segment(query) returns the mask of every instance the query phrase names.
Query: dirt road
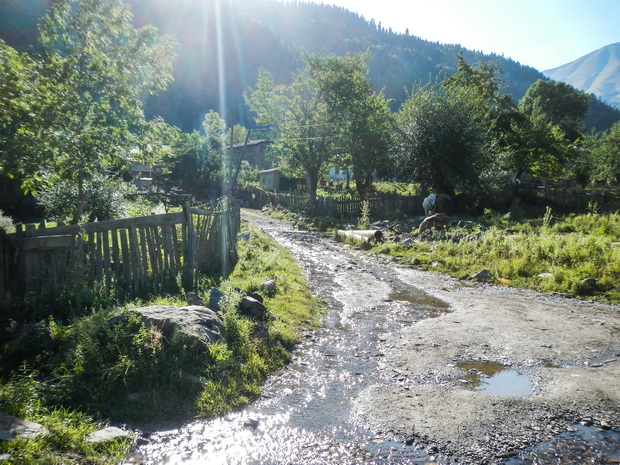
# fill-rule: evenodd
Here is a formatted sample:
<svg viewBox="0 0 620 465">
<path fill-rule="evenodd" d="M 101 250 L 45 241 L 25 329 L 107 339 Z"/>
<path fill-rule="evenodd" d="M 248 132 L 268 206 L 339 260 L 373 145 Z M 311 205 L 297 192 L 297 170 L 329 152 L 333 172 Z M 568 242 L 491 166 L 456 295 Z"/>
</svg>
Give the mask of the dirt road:
<svg viewBox="0 0 620 465">
<path fill-rule="evenodd" d="M 389 436 L 424 447 L 432 454 L 455 459 L 459 463 L 492 463 L 509 460 L 521 450 L 573 430 L 578 424 L 593 425 L 600 431 L 611 429 L 614 442 L 620 435 L 615 430 L 620 419 L 620 310 L 616 307 L 501 287 L 461 281 L 441 275 L 409 269 L 362 251 L 347 250 L 348 254 L 355 253 L 364 263 L 378 263 L 388 271 L 386 279 L 408 284 L 443 302 L 448 311 L 435 318 L 417 319 L 381 339 L 383 355 L 379 368 L 384 374 L 379 382 L 362 391 L 353 402 L 355 420 L 379 435 Z M 345 299 L 351 308 L 378 298 L 392 300 L 381 293 L 388 283 L 381 282 L 382 272 L 373 274 L 339 268 L 341 284 L 346 282 Z M 508 386 L 526 381 L 526 391 L 518 393 L 489 391 L 480 387 L 492 384 L 495 373 L 508 373 Z M 612 449 L 591 463 L 620 463 L 620 440 L 618 450 Z M 281 227 L 277 221 L 261 219 L 260 215 L 249 214 L 252 221 L 268 231 Z M 342 248 L 326 238 L 334 250 Z M 318 241 L 313 247 L 324 247 Z"/>
<path fill-rule="evenodd" d="M 373 387 L 358 401 L 358 411 L 372 428 L 393 433 L 405 440 L 421 440 L 441 451 L 478 463 L 496 457 L 509 457 L 520 449 L 552 438 L 559 433 L 569 431 L 575 423 L 596 424 L 604 428 L 617 427 L 620 416 L 620 317 L 619 308 L 491 286 L 475 285 L 432 274 L 403 270 L 404 275 L 425 291 L 447 302 L 453 311 L 439 318 L 423 320 L 401 331 L 388 351 L 384 369 L 402 374 L 401 383 Z M 487 362 L 513 368 L 532 381 L 532 394 L 521 396 L 499 395 L 463 388 L 464 371 L 458 365 L 483 366 Z"/>
</svg>

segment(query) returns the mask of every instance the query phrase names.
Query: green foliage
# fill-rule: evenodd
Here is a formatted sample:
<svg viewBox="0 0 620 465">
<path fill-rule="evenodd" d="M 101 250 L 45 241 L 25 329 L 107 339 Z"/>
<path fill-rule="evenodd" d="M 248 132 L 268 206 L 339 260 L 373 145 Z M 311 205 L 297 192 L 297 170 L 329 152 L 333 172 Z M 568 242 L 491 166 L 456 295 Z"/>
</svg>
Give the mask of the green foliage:
<svg viewBox="0 0 620 465">
<path fill-rule="evenodd" d="M 451 88 L 433 84 L 414 88 L 397 116 L 398 138 L 394 164 L 398 167 L 400 179 L 417 181 L 424 189 L 453 196 L 458 192 L 470 195 L 476 192 L 482 184 L 481 175 L 487 171 L 489 164 L 485 122 L 480 118 L 478 97 L 471 93 L 451 90 Z"/>
<path fill-rule="evenodd" d="M 9 458 L 1 463 L 26 465 L 33 464 L 51 464 L 80 463 L 110 465 L 118 463 L 129 451 L 131 440 L 124 440 L 94 445 L 86 440 L 88 435 L 106 426 L 90 417 L 77 411 L 60 407 L 51 408 L 46 405 L 47 394 L 37 372 L 28 373 L 24 370 L 15 374 L 8 380 L 0 382 L 0 404 L 5 413 L 40 423 L 47 429 L 44 435 L 30 439 L 19 439 L 8 442 L 0 441 L 0 454 L 8 454 Z"/>
<path fill-rule="evenodd" d="M 82 194 L 84 202 L 84 211 L 88 213 L 88 222 L 109 220 L 125 216 L 126 200 L 124 194 L 129 188 L 120 180 L 115 180 L 102 173 L 84 183 Z M 78 187 L 69 182 L 58 180 L 58 182 L 43 187 L 35 196 L 40 204 L 45 208 L 45 213 L 48 220 L 67 223 L 73 219 L 76 205 L 80 202 L 80 193 Z"/>
<path fill-rule="evenodd" d="M 263 69 L 259 71 L 256 87 L 244 96 L 250 109 L 257 114 L 256 123 L 270 126 L 274 132 L 273 138 L 277 140 L 277 149 L 281 154 L 284 167 L 301 172 L 309 176 L 311 199 L 315 198 L 319 178 L 333 157 L 337 128 L 330 123 L 330 110 L 322 95 L 319 85 L 306 68 L 293 76 L 291 85 L 277 85 L 269 72 Z"/>
<path fill-rule="evenodd" d="M 361 206 L 361 215 L 358 221 L 358 228 L 364 230 L 369 228 L 371 220 L 370 219 L 370 202 L 366 201 L 362 201 Z"/>
<path fill-rule="evenodd" d="M 28 84 L 13 96 L 13 105 L 27 108 L 23 117 L 17 119 L 4 139 L 10 150 L 2 153 L 3 159 L 10 154 L 12 162 L 3 161 L 0 166 L 6 173 L 22 175 L 25 190 L 38 191 L 47 186 L 64 184 L 77 192 L 77 203 L 73 206 L 72 223 L 78 223 L 87 212 L 88 188 L 96 185 L 111 170 L 119 170 L 128 164 L 131 151 L 141 146 L 141 137 L 146 135 L 152 143 L 154 132 L 146 129 L 149 125 L 144 118 L 142 96 L 163 90 L 171 78 L 174 41 L 170 38 L 160 38 L 153 27 L 135 29 L 131 23 L 131 13 L 121 0 L 54 0 L 41 24 L 39 38 L 41 55 L 30 59 L 33 63 L 24 79 L 28 79 Z"/>
<path fill-rule="evenodd" d="M 374 92 L 367 77 L 368 73 L 367 63 L 370 58 L 370 52 L 363 54 L 349 54 L 343 57 L 333 55 L 325 56 L 321 54 L 306 56 L 306 62 L 312 78 L 316 81 L 327 104 L 330 122 L 338 131 L 335 137 L 339 139 L 337 159 L 340 166 L 352 168 L 353 175 L 358 192 L 363 198 L 369 193 L 374 175 L 383 175 L 391 173 L 389 166 L 389 151 L 391 147 L 392 117 L 388 101 L 383 94 Z"/>
<path fill-rule="evenodd" d="M 4 230 L 3 231 L 8 233 L 13 232 L 14 228 L 14 225 L 12 220 L 8 215 L 7 217 L 1 209 L 0 211 L 0 230 Z"/>
</svg>

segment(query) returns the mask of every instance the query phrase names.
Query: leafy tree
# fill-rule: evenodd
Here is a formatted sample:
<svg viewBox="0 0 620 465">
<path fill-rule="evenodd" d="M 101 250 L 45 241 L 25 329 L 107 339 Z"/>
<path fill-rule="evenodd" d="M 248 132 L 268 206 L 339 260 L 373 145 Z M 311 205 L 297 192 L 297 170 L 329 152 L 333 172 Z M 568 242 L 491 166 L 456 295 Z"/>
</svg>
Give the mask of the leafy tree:
<svg viewBox="0 0 620 465">
<path fill-rule="evenodd" d="M 591 161 L 593 177 L 598 180 L 612 181 L 617 182 L 620 177 L 620 122 L 616 122 L 609 131 L 587 137 L 584 149 L 589 156 L 587 161 Z"/>
<path fill-rule="evenodd" d="M 277 85 L 268 71 L 260 69 L 256 86 L 245 96 L 248 107 L 257 114 L 256 121 L 260 124 L 273 127 L 277 144 L 276 148 L 282 155 L 282 161 L 290 168 L 305 173 L 309 179 L 311 200 L 315 200 L 319 177 L 332 159 L 338 128 L 331 122 L 329 109 L 318 84 L 306 68 L 296 73 L 290 85 Z"/>
<path fill-rule="evenodd" d="M 79 222 L 86 210 L 88 201 L 87 193 L 96 184 L 103 182 L 106 174 L 119 170 L 129 162 L 135 149 L 140 146 L 140 135 L 155 133 L 148 129 L 143 112 L 143 97 L 164 89 L 170 80 L 175 43 L 171 37 L 160 37 L 153 27 L 135 28 L 131 25 L 131 13 L 121 0 L 52 0 L 49 10 L 40 27 L 41 54 L 35 61 L 37 79 L 19 99 L 29 102 L 28 117 L 19 121 L 14 129 L 11 147 L 21 147 L 12 169 L 26 176 L 23 186 L 28 191 L 39 191 L 62 182 L 77 192 L 76 201 L 72 214 L 72 222 Z"/>
<path fill-rule="evenodd" d="M 488 169 L 486 126 L 479 116 L 479 100 L 470 93 L 456 91 L 435 83 L 413 89 L 397 115 L 398 136 L 395 157 L 395 164 L 398 168 L 402 179 L 412 180 L 418 183 L 425 189 L 453 196 L 457 193 L 472 195 L 479 188 L 482 179 Z"/>
<path fill-rule="evenodd" d="M 576 160 L 580 153 L 578 149 L 579 139 L 584 135 L 584 122 L 589 103 L 589 97 L 566 83 L 539 80 L 530 87 L 519 103 L 520 111 L 527 117 L 527 122 L 522 126 L 519 140 L 523 156 L 520 171 L 528 169 L 536 176 L 548 178 L 553 178 L 562 174 L 568 165 Z"/>
<path fill-rule="evenodd" d="M 389 109 L 389 103 L 382 93 L 375 94 L 367 77 L 368 73 L 367 64 L 371 54 L 364 54 L 349 54 L 343 57 L 332 55 L 325 57 L 319 54 L 306 57 L 310 74 L 317 83 L 328 106 L 330 122 L 338 130 L 340 166 L 351 166 L 358 191 L 363 199 L 371 188 L 373 174 L 385 171 L 389 160 L 389 150 L 391 146 L 392 115 Z"/>
<path fill-rule="evenodd" d="M 584 131 L 584 123 L 589 104 L 589 97 L 568 84 L 561 82 L 538 80 L 529 88 L 519 103 L 520 108 L 533 121 L 558 127 L 562 131 L 564 139 L 569 142 L 575 142 L 581 137 Z"/>
</svg>

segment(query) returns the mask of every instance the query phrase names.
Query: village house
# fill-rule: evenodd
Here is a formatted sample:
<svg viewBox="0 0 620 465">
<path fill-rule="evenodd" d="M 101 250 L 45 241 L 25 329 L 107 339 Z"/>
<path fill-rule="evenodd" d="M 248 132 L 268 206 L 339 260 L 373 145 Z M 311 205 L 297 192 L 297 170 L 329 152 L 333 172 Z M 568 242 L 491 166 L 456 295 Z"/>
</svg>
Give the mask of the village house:
<svg viewBox="0 0 620 465">
<path fill-rule="evenodd" d="M 271 169 L 260 171 L 260 187 L 265 190 L 276 192 L 288 192 L 309 190 L 309 181 L 308 177 L 302 178 L 291 178 L 282 175 L 279 167 Z"/>
</svg>

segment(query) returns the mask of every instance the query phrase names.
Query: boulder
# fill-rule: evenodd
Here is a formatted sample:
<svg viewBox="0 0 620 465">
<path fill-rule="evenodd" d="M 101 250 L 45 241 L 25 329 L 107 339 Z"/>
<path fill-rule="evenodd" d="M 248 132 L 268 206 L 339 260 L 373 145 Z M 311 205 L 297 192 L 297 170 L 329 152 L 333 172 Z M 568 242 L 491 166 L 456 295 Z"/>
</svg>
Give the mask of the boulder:
<svg viewBox="0 0 620 465">
<path fill-rule="evenodd" d="M 419 228 L 419 231 L 422 232 L 426 230 L 435 229 L 446 229 L 450 227 L 451 223 L 451 218 L 444 213 L 438 213 L 424 219 Z"/>
<path fill-rule="evenodd" d="M 216 312 L 221 312 L 221 302 L 225 295 L 223 292 L 216 288 L 212 288 L 210 292 L 210 296 L 209 300 L 208 307 Z"/>
<path fill-rule="evenodd" d="M 139 315 L 146 325 L 157 327 L 162 333 L 165 338 L 170 341 L 175 333 L 179 332 L 193 340 L 198 348 L 205 349 L 214 342 L 224 341 L 224 332 L 222 322 L 214 311 L 206 307 L 197 305 L 180 307 L 161 305 L 154 306 L 144 307 L 131 309 L 130 311 Z"/>
<path fill-rule="evenodd" d="M 260 284 L 260 286 L 261 290 L 269 297 L 273 297 L 276 293 L 277 288 L 276 284 L 274 280 L 268 280 Z"/>
<path fill-rule="evenodd" d="M 193 292 L 187 292 L 186 295 L 186 301 L 189 305 L 193 306 L 194 305 L 203 306 L 204 304 L 204 300 L 195 293 Z"/>
<path fill-rule="evenodd" d="M 45 433 L 45 428 L 43 425 L 26 420 L 21 419 L 17 417 L 0 412 L 0 441 L 11 441 L 20 438 L 31 438 Z"/>
</svg>

